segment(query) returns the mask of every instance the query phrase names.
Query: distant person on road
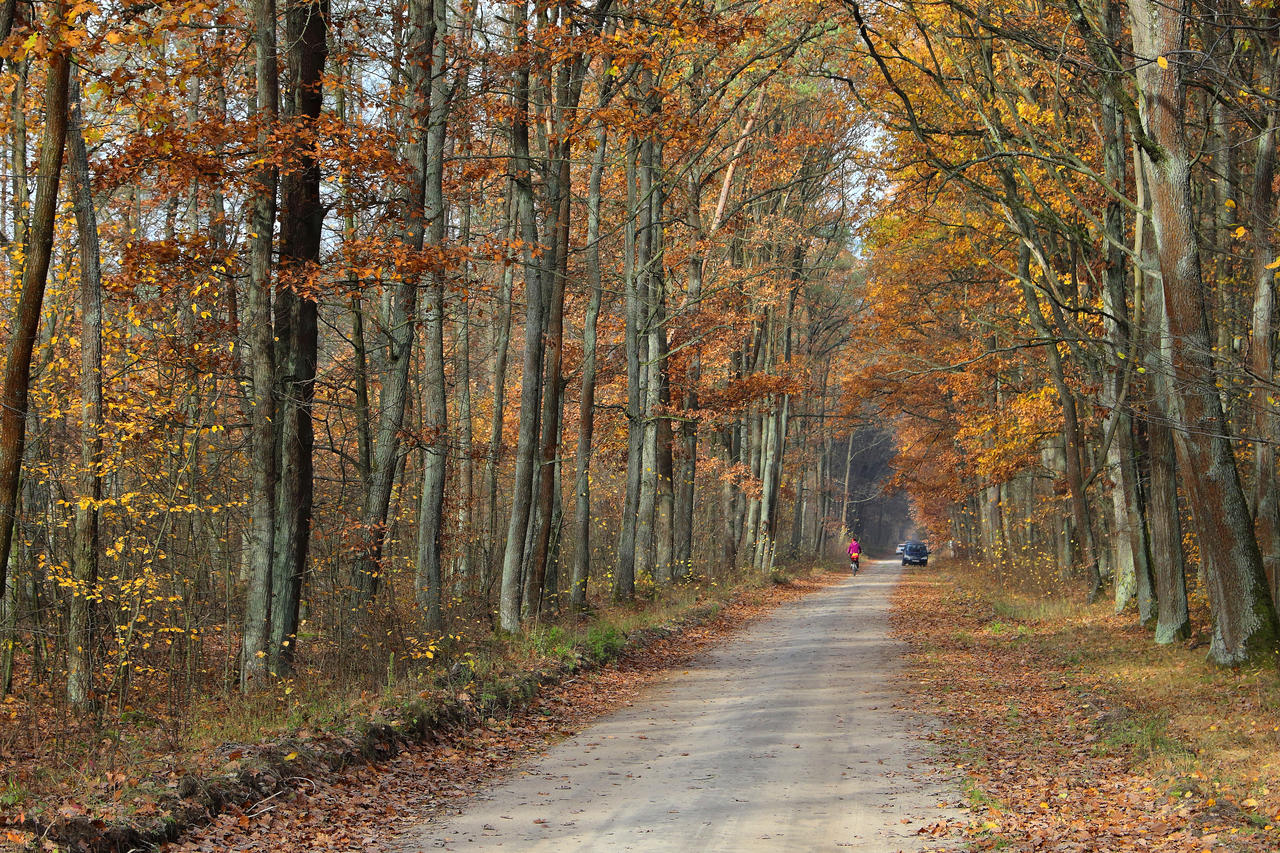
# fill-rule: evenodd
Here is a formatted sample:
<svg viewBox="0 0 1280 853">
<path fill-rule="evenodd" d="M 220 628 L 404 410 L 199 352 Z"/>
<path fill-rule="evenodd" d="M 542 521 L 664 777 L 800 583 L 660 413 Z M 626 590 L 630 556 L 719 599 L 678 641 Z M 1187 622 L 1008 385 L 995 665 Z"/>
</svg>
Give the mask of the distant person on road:
<svg viewBox="0 0 1280 853">
<path fill-rule="evenodd" d="M 850 560 L 852 571 L 855 576 L 859 569 L 859 564 L 861 549 L 860 544 L 855 536 L 852 540 L 848 548 L 848 553 Z"/>
</svg>

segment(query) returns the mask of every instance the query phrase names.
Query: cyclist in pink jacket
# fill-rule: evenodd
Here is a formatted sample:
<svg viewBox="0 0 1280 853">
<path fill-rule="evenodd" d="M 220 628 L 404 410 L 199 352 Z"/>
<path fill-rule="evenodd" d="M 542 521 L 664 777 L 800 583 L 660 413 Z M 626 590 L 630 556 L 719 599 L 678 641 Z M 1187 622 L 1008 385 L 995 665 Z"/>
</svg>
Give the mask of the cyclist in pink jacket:
<svg viewBox="0 0 1280 853">
<path fill-rule="evenodd" d="M 852 540 L 848 548 L 848 553 L 850 560 L 852 571 L 855 576 L 859 569 L 859 563 L 861 550 L 861 546 L 855 536 Z"/>
</svg>

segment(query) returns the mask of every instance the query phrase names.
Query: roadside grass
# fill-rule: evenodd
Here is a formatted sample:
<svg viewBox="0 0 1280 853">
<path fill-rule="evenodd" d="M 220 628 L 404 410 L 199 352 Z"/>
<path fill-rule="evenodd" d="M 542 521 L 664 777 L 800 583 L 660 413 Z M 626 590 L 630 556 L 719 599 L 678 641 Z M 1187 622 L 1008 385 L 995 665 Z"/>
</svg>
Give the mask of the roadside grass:
<svg viewBox="0 0 1280 853">
<path fill-rule="evenodd" d="M 1136 612 L 1115 614 L 1110 600 L 1088 605 L 1081 600 L 1060 603 L 1057 615 L 1029 623 L 1035 648 L 1061 666 L 1064 676 L 1100 696 L 1118 711 L 1102 714 L 1103 744 L 1131 752 L 1147 772 L 1168 781 L 1175 793 L 1189 791 L 1243 804 L 1248 811 L 1280 824 L 1280 682 L 1274 668 L 1223 668 L 1207 660 L 1207 645 L 1200 635 L 1190 641 L 1162 646 L 1155 645 L 1150 632 L 1136 624 Z"/>
<path fill-rule="evenodd" d="M 1035 771 L 1034 749 L 1046 750 L 1040 761 L 1060 777 L 1034 780 L 1041 788 L 1057 790 L 1076 762 L 1095 761 L 1094 774 L 1109 774 L 1149 804 L 1132 810 L 1140 821 L 1143 808 L 1157 810 L 1167 820 L 1130 828 L 1130 837 L 1153 832 L 1149 826 L 1187 833 L 1183 843 L 1197 846 L 1150 849 L 1280 850 L 1280 681 L 1273 667 L 1225 669 L 1208 662 L 1203 601 L 1196 601 L 1192 617 L 1201 628 L 1191 641 L 1158 647 L 1132 610 L 1116 615 L 1110 600 L 1087 605 L 1082 592 L 1053 579 L 1036 589 L 1000 582 L 1009 576 L 958 563 L 942 562 L 907 577 L 931 588 L 922 594 L 942 609 L 934 625 L 898 630 L 917 647 L 910 679 L 930 686 L 949 726 L 940 739 L 965 777 L 964 788 L 970 804 L 996 814 L 1004 838 L 1009 824 L 1026 828 L 1027 838 L 1038 838 L 1053 821 L 1030 813 L 1040 810 L 1062 823 L 1064 813 L 1096 817 L 1100 810 L 1081 804 L 1076 812 L 1046 793 L 1042 803 L 1029 782 L 1018 802 L 1016 779 L 991 780 L 994 764 L 1023 761 Z M 980 677 L 953 677 L 961 666 L 990 669 Z M 972 753 L 985 737 L 990 749 L 980 758 Z M 976 849 L 995 849 L 996 841 L 971 842 Z M 918 608 L 908 615 L 918 624 L 922 621 Z M 1092 790 L 1105 790 L 1105 782 L 1094 780 Z M 978 820 L 971 832 L 983 832 Z"/>
<path fill-rule="evenodd" d="M 388 656 L 380 677 L 358 684 L 301 658 L 297 677 L 278 679 L 254 694 L 207 692 L 173 713 L 159 702 L 106 712 L 96 724 L 60 729 L 60 742 L 40 760 L 0 768 L 0 828 L 13 817 L 50 819 L 58 815 L 83 814 L 108 822 L 154 813 L 154 802 L 189 774 L 201 774 L 235 765 L 256 746 L 277 742 L 302 743 L 340 738 L 407 717 L 407 712 L 462 704 L 480 719 L 506 718 L 537 690 L 539 683 L 613 661 L 643 632 L 675 631 L 683 621 L 711 619 L 733 601 L 759 604 L 771 587 L 827 571 L 821 564 L 778 568 L 770 575 L 751 574 L 732 580 L 696 578 L 663 591 L 642 583 L 641 594 L 633 605 L 601 604 L 586 614 L 566 613 L 515 635 L 490 629 L 488 620 L 454 620 L 452 633 L 431 644 L 432 654 L 410 661 Z"/>
<path fill-rule="evenodd" d="M 635 633 L 676 622 L 695 613 L 711 616 L 736 597 L 752 598 L 766 587 L 815 572 L 815 567 L 774 571 L 779 577 L 746 576 L 735 584 L 711 583 L 698 578 L 637 600 L 634 605 L 601 605 L 587 614 L 567 613 L 515 635 L 476 627 L 458 627 L 431 660 L 399 669 L 389 665 L 386 683 L 379 689 L 350 690 L 340 683 L 321 678 L 279 680 L 271 689 L 256 695 L 231 694 L 195 706 L 180 748 L 194 754 L 228 744 L 251 743 L 318 731 L 332 731 L 376 719 L 411 701 L 467 694 L 486 712 L 502 713 L 521 697 L 520 676 L 565 667 L 571 670 L 586 665 L 599 665 L 615 658 Z"/>
</svg>

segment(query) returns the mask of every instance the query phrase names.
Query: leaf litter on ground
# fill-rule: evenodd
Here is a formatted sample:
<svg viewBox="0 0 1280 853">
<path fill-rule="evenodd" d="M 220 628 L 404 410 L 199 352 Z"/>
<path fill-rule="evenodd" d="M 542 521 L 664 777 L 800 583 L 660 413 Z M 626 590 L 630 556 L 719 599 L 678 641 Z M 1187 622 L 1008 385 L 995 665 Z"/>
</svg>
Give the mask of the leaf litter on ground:
<svg viewBox="0 0 1280 853">
<path fill-rule="evenodd" d="M 645 687 L 668 671 L 688 665 L 695 656 L 776 607 L 845 578 L 844 572 L 799 578 L 739 596 L 708 621 L 668 633 L 655 633 L 643 644 L 628 648 L 616 662 L 543 687 L 527 705 L 505 716 L 491 716 L 475 725 L 451 730 L 435 742 L 409 746 L 388 759 L 304 780 L 290 792 L 266 801 L 242 803 L 164 849 L 169 853 L 222 853 L 226 851 L 272 851 L 276 853 L 316 853 L 339 850 L 378 853 L 393 850 L 401 832 L 440 809 L 459 808 L 487 782 L 535 756 L 607 712 L 634 702 Z"/>
<path fill-rule="evenodd" d="M 1142 685 L 1125 687 L 1115 673 L 1088 670 L 1068 663 L 1078 652 L 1065 646 L 1074 631 L 1097 631 L 1097 643 L 1113 637 L 1141 651 L 1150 635 L 1125 636 L 1121 621 L 1107 614 L 1064 628 L 1054 625 L 1037 636 L 1038 624 L 1022 623 L 1010 632 L 986 595 L 951 574 L 921 569 L 905 576 L 894 597 L 892 617 L 895 634 L 910 644 L 909 664 L 902 677 L 917 706 L 932 710 L 943 726 L 928 736 L 960 775 L 973 816 L 967 825 L 957 827 L 971 850 L 1068 851 L 1273 851 L 1280 849 L 1280 834 L 1258 808 L 1258 800 L 1210 782 L 1214 769 L 1197 765 L 1197 751 L 1159 734 L 1163 748 L 1177 753 L 1177 772 L 1156 766 L 1142 746 L 1144 721 L 1169 716 L 1169 705 L 1130 709 L 1143 694 Z"/>
</svg>

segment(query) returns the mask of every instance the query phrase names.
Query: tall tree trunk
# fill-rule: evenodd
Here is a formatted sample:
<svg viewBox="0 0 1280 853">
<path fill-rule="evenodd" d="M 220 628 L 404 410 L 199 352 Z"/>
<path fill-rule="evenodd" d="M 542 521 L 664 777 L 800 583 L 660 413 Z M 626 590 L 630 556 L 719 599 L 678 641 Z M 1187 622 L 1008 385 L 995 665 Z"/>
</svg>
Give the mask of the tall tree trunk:
<svg viewBox="0 0 1280 853">
<path fill-rule="evenodd" d="M 691 353 L 686 382 L 686 390 L 682 405 L 684 415 L 679 428 L 680 457 L 679 472 L 675 475 L 673 576 L 678 580 L 690 577 L 693 567 L 694 500 L 697 469 L 698 426 L 692 416 L 698 405 L 697 386 L 701 376 L 701 355 L 696 345 Z M 684 311 L 695 314 L 699 309 L 702 297 L 702 272 L 705 259 L 701 244 L 703 239 L 701 208 L 702 176 L 696 165 L 691 167 L 687 182 L 687 218 L 690 229 L 691 249 L 687 266 Z"/>
<path fill-rule="evenodd" d="M 1130 0 L 1134 53 L 1149 60 L 1165 57 L 1165 63 L 1140 63 L 1137 71 L 1141 114 L 1149 142 L 1147 150 L 1152 219 L 1159 258 L 1165 306 L 1172 342 L 1174 393 L 1172 401 L 1178 429 L 1174 440 L 1181 469 L 1196 473 L 1185 481 L 1196 510 L 1198 540 L 1203 553 L 1215 555 L 1206 576 L 1214 625 L 1209 655 L 1220 664 L 1238 664 L 1274 650 L 1278 626 L 1249 512 L 1241 487 L 1216 381 L 1198 245 L 1192 221 L 1189 150 L 1183 126 L 1186 90 L 1182 67 L 1190 9 L 1186 3 L 1165 4 L 1154 0 Z"/>
<path fill-rule="evenodd" d="M 272 140 L 278 116 L 278 94 L 275 0 L 253 0 L 257 114 L 257 164 L 250 214 L 250 274 L 247 311 L 253 398 L 250 430 L 251 460 L 249 563 L 241 657 L 241 687 L 247 690 L 256 687 L 266 674 L 271 612 L 271 583 L 275 525 L 274 521 L 277 466 L 275 447 L 275 385 L 274 332 L 271 314 L 272 251 L 275 226 L 278 171 L 274 163 Z"/>
<path fill-rule="evenodd" d="M 762 448 L 767 432 L 765 428 L 767 414 L 758 412 L 758 405 L 748 410 L 743 453 L 747 458 L 750 472 L 757 488 L 762 482 Z M 743 526 L 741 543 L 739 547 L 739 559 L 744 563 L 755 564 L 760 516 L 761 498 L 753 496 L 747 499 L 746 516 Z"/>
<path fill-rule="evenodd" d="M 677 577 L 677 568 L 674 561 L 674 436 L 670 417 L 660 416 L 656 423 L 656 495 L 654 529 L 655 535 L 655 579 L 662 584 L 671 584 Z M 665 285 L 659 281 L 657 297 L 658 315 L 655 325 L 659 330 L 656 336 L 658 347 L 657 379 L 659 386 L 659 403 L 663 412 L 670 410 L 669 351 L 666 331 L 667 323 L 665 307 Z"/>
<path fill-rule="evenodd" d="M 325 208 L 320 199 L 319 120 L 323 104 L 323 78 L 328 46 L 328 0 L 294 0 L 286 10 L 289 86 L 287 117 L 291 133 L 288 167 L 281 181 L 280 264 L 275 309 L 276 360 L 281 392 L 278 414 L 279 461 L 270 614 L 270 663 L 273 674 L 284 675 L 292 672 L 303 583 L 309 554 L 313 500 L 313 464 L 314 434 L 312 412 L 318 353 L 318 305 L 313 283 L 319 264 Z"/>
<path fill-rule="evenodd" d="M 1148 467 L 1148 484 L 1145 507 L 1149 533 L 1148 544 L 1156 609 L 1155 641 L 1163 645 L 1186 638 L 1190 633 L 1181 522 L 1178 506 L 1176 467 L 1169 413 L 1158 408 L 1157 417 L 1145 421 L 1146 453 L 1142 456 Z M 1172 396 L 1167 386 L 1170 342 L 1159 271 L 1147 272 L 1157 266 L 1150 230 L 1146 227 L 1149 195 L 1147 172 L 1137 144 L 1132 146 L 1137 208 L 1144 213 L 1135 217 L 1133 252 L 1136 261 L 1133 266 L 1135 301 L 1141 300 L 1144 309 L 1137 332 L 1143 336 L 1141 350 L 1155 405 L 1159 407 Z"/>
<path fill-rule="evenodd" d="M 416 275 L 405 274 L 395 289 L 385 317 L 389 332 L 382 397 L 379 408 L 381 412 L 362 527 L 366 538 L 364 548 L 357 558 L 353 583 L 357 603 L 373 598 L 382 572 L 382 555 L 390 522 L 391 497 L 404 457 L 400 439 L 409 397 L 409 375 L 418 320 L 417 299 L 420 283 Z M 439 36 L 431 0 L 420 0 L 409 7 L 407 73 L 411 104 L 405 123 L 415 131 L 409 136 L 408 157 L 409 172 L 404 212 L 404 242 L 412 252 L 422 252 L 428 226 L 426 208 L 429 161 L 429 142 L 433 99 L 430 93 L 432 58 Z"/>
<path fill-rule="evenodd" d="M 423 624 L 427 631 L 439 633 L 444 630 L 441 558 L 448 435 L 445 391 L 444 346 L 445 277 L 442 269 L 433 269 L 426 291 L 424 366 L 425 416 L 424 428 L 427 435 L 418 526 L 418 564 L 415 585 L 417 601 L 423 612 Z M 431 105 L 426 141 L 426 174 L 424 216 L 431 246 L 439 250 L 445 246 L 447 213 L 443 185 L 448 99 L 446 52 L 447 0 L 428 0 L 434 25 L 431 71 Z"/>
<path fill-rule="evenodd" d="M 1157 419 L 1148 424 L 1148 445 L 1151 470 L 1148 509 L 1151 531 L 1152 561 L 1155 568 L 1155 595 L 1157 604 L 1156 643 L 1167 645 L 1190 636 L 1181 523 L 1178 505 L 1176 468 L 1172 433 L 1164 422 Z"/>
<path fill-rule="evenodd" d="M 514 206 L 522 243 L 521 249 L 526 295 L 526 316 L 520 415 L 512 505 L 502 569 L 499 608 L 499 625 L 504 630 L 513 632 L 519 629 L 525 546 L 532 506 L 533 485 L 538 469 L 538 425 L 542 388 L 542 353 L 545 316 L 542 278 L 532 252 L 538 244 L 538 232 L 535 217 L 529 143 L 529 79 L 530 75 L 527 31 L 528 11 L 526 0 L 519 0 L 512 8 L 511 27 L 514 56 L 522 58 L 514 73 L 511 133 Z"/>
<path fill-rule="evenodd" d="M 457 415 L 459 435 L 458 466 L 457 532 L 459 545 L 455 565 L 455 587 L 460 591 L 474 587 L 474 544 L 472 515 L 474 480 L 472 400 L 471 387 L 471 299 L 466 291 L 459 296 L 455 361 L 457 374 L 458 404 Z M 470 242 L 472 207 L 468 198 L 463 203 L 459 238 L 461 245 L 468 246 Z M 464 262 L 463 287 L 470 288 L 469 262 Z"/>
<path fill-rule="evenodd" d="M 1121 367 L 1104 379 L 1104 403 L 1110 407 L 1106 429 L 1113 436 L 1107 456 L 1112 481 L 1111 498 L 1117 535 L 1116 552 L 1115 606 L 1118 613 L 1132 597 L 1137 599 L 1140 623 L 1145 624 L 1155 615 L 1152 579 L 1144 523 L 1139 504 L 1131 419 L 1126 408 L 1126 396 L 1133 366 L 1139 362 L 1140 354 L 1134 351 L 1133 342 L 1138 339 L 1129 325 L 1125 246 L 1124 208 L 1119 200 L 1110 198 L 1105 209 L 1104 226 L 1106 234 L 1103 303 L 1107 314 L 1106 327 L 1115 351 L 1126 355 Z M 1101 97 L 1104 168 L 1107 181 L 1112 187 L 1123 188 L 1126 182 L 1126 151 L 1123 114 L 1111 88 L 1104 86 Z M 1122 20 L 1123 10 L 1118 0 L 1103 0 L 1101 7 L 1103 34 L 1110 44 L 1118 43 L 1123 31 Z M 1141 318 L 1143 293 L 1137 291 L 1134 298 L 1135 313 Z"/>
<path fill-rule="evenodd" d="M 650 377 L 656 396 L 656 405 L 647 413 L 653 424 L 653 483 L 654 491 L 652 576 L 660 584 L 669 584 L 673 578 L 673 435 L 670 419 L 663 414 L 670 408 L 669 353 L 667 330 L 666 285 L 664 270 L 665 245 L 664 226 L 665 189 L 662 170 L 663 146 L 661 139 L 655 139 L 652 150 L 650 168 L 651 175 L 650 230 L 651 235 L 648 290 L 650 339 L 649 350 L 651 364 Z M 655 117 L 660 110 L 660 104 L 653 107 Z"/>
<path fill-rule="evenodd" d="M 637 190 L 639 202 L 639 224 L 636 255 L 638 300 L 642 317 L 639 334 L 644 343 L 641 348 L 640 378 L 642 441 L 640 487 L 637 508 L 635 574 L 637 579 L 646 575 L 652 580 L 655 576 L 655 511 L 657 503 L 657 423 L 660 400 L 660 372 L 662 368 L 658 337 L 660 327 L 656 294 L 662 279 L 655 280 L 655 269 L 660 266 L 659 241 L 656 206 L 660 192 L 655 180 L 658 176 L 655 161 L 655 140 L 650 134 L 641 141 L 637 165 Z M 642 86 L 652 86 L 652 73 L 641 72 Z"/>
<path fill-rule="evenodd" d="M 488 502 L 486 517 L 486 552 L 481 583 L 486 595 L 489 594 L 494 575 L 501 569 L 496 563 L 497 555 L 506 549 L 499 547 L 498 486 L 498 464 L 502 446 L 502 437 L 505 418 L 505 390 L 511 323 L 511 298 L 514 279 L 514 265 L 506 264 L 502 270 L 498 296 L 498 314 L 495 333 L 495 354 L 492 378 L 493 417 L 485 463 L 485 492 Z M 504 209 L 504 225 L 502 232 L 509 241 L 515 238 L 516 218 L 512 215 L 514 191 L 509 187 L 508 199 Z"/>
<path fill-rule="evenodd" d="M 102 301 L 100 256 L 97 219 L 92 194 L 91 176 L 84 137 L 78 85 L 73 80 L 69 130 L 69 165 L 73 181 L 73 198 L 79 239 L 81 316 L 81 467 L 77 481 L 72 572 L 75 585 L 71 592 L 68 626 L 67 653 L 68 660 L 67 699 L 74 708 L 88 708 L 93 694 L 93 651 L 96 635 L 92 608 L 98 576 L 99 504 L 102 498 L 102 463 L 104 420 L 102 390 Z"/>
<path fill-rule="evenodd" d="M 647 341 L 643 328 L 642 303 L 639 292 L 642 273 L 638 256 L 642 210 L 648 211 L 641 203 L 636 190 L 637 164 L 640 146 L 633 135 L 628 141 L 625 172 L 626 184 L 626 220 L 624 226 L 624 248 L 623 271 L 625 298 L 625 344 L 627 368 L 627 418 L 628 448 L 626 486 L 612 590 L 614 600 L 630 600 L 634 595 L 639 506 L 643 465 L 644 433 L 642 391 L 642 365 L 646 359 Z"/>
<path fill-rule="evenodd" d="M 597 369 L 597 324 L 602 298 L 602 281 L 599 246 L 602 179 L 606 158 L 608 138 L 608 125 L 602 121 L 597 129 L 587 193 L 586 269 L 590 293 L 583 329 L 583 348 L 582 387 L 579 410 L 579 434 L 576 456 L 574 535 L 574 563 L 570 603 L 572 610 L 581 611 L 587 607 L 587 591 L 592 559 L 590 466 L 594 425 L 594 406 Z M 608 92 L 610 77 L 606 74 L 600 88 L 598 106 L 602 106 Z"/>
<path fill-rule="evenodd" d="M 1277 109 L 1268 101 L 1266 124 L 1257 142 L 1250 222 L 1253 241 L 1252 275 L 1254 286 L 1249 361 L 1254 383 L 1252 391 L 1252 428 L 1254 435 L 1254 507 L 1255 529 L 1273 602 L 1280 601 L 1280 490 L 1277 486 L 1275 441 L 1280 421 L 1273 389 L 1275 377 L 1273 344 L 1275 300 L 1275 196 L 1273 188 L 1276 155 Z M 1280 85 L 1280 58 L 1275 55 L 1277 40 L 1273 37 L 1264 55 L 1271 64 L 1269 77 L 1272 92 Z M 1266 31 L 1273 34 L 1275 22 L 1273 17 Z"/>
<path fill-rule="evenodd" d="M 576 110 L 577 103 L 573 93 L 581 90 L 571 84 L 572 63 L 564 60 L 556 71 L 555 99 L 547 108 L 555 114 L 557 142 L 549 146 L 550 159 L 546 173 L 550 263 L 547 268 L 549 298 L 544 346 L 544 367 L 540 446 L 540 461 L 537 480 L 538 525 L 535 534 L 525 590 L 526 616 L 536 621 L 541 618 L 543 593 L 547 578 L 547 563 L 550 546 L 558 451 L 560 447 L 560 428 L 563 403 L 561 376 L 562 372 L 564 313 L 570 234 L 572 144 L 567 135 L 566 111 Z"/>
<path fill-rule="evenodd" d="M 41 146 L 36 198 L 28 233 L 19 299 L 13 316 L 0 395 L 0 564 L 0 590 L 6 587 L 9 559 L 18 507 L 18 489 L 25 446 L 25 435 L 31 371 L 31 358 L 39 325 L 53 245 L 58 193 L 67 130 L 71 45 L 55 37 L 51 45 L 44 101 L 46 117 Z M 66 7 L 64 0 L 56 0 L 49 12 L 49 33 L 61 33 L 65 25 Z"/>
</svg>

